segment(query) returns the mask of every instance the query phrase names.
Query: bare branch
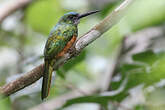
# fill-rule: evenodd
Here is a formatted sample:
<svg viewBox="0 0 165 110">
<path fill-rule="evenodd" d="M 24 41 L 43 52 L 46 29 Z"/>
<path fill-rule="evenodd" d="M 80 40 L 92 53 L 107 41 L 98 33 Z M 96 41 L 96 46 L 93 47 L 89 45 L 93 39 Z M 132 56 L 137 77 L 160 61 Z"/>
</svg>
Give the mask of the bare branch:
<svg viewBox="0 0 165 110">
<path fill-rule="evenodd" d="M 33 69 L 29 72 L 19 78 L 14 81 L 7 84 L 0 88 L 0 91 L 3 95 L 8 96 L 20 90 L 21 89 L 25 88 L 26 86 L 30 85 L 35 82 L 42 77 L 43 69 L 44 64 L 42 64 L 38 66 Z"/>
<path fill-rule="evenodd" d="M 104 75 L 103 78 L 104 80 L 102 86 L 102 92 L 109 91 L 110 91 L 110 87 L 113 76 L 114 76 L 118 73 L 116 72 L 118 67 L 119 67 L 122 57 L 123 56 L 126 49 L 125 44 L 126 46 L 126 41 L 127 37 L 123 37 L 123 38 L 120 45 L 119 46 L 117 50 L 118 51 L 113 53 L 116 54 L 113 56 L 116 56 L 111 59 L 111 65 L 107 65 L 107 70 Z"/>
<path fill-rule="evenodd" d="M 128 6 L 134 0 L 126 0 L 108 16 L 97 25 L 88 32 L 83 36 L 79 39 L 77 41 L 75 45 L 68 53 L 64 55 L 64 57 L 57 61 L 57 62 L 54 67 L 54 70 L 58 69 L 58 68 L 66 62 L 73 57 L 77 56 L 83 49 L 84 48 L 98 38 L 115 24 L 121 19 Z M 43 68 L 44 64 L 41 64 L 41 65 L 35 68 L 31 71 L 29 72 L 25 75 L 8 84 L 7 84 L 0 88 L 1 93 L 4 95 L 8 96 L 16 92 L 25 87 L 30 85 L 36 81 L 40 78 L 42 77 Z"/>
<path fill-rule="evenodd" d="M 32 2 L 32 0 L 13 0 L 9 1 L 2 5 L 0 7 L 1 12 L 0 13 L 0 23 L 8 16 L 10 15 L 17 10 L 24 7 L 25 6 Z"/>
</svg>

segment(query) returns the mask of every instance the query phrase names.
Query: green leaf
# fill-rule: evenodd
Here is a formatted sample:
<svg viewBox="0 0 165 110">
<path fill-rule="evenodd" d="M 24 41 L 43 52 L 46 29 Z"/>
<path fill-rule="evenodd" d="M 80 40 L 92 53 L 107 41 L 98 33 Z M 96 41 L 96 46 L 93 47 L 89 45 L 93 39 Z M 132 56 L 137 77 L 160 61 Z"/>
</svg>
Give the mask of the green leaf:
<svg viewBox="0 0 165 110">
<path fill-rule="evenodd" d="M 134 110 L 147 110 L 145 106 L 143 105 L 136 105 L 134 108 Z"/>
<path fill-rule="evenodd" d="M 143 66 L 145 65 L 135 64 L 123 64 L 120 69 L 120 70 L 122 73 L 125 72 L 129 72 L 129 71 L 141 68 L 145 67 Z"/>
<path fill-rule="evenodd" d="M 99 104 L 103 106 L 107 105 L 109 101 L 115 101 L 113 100 L 118 101 L 120 101 L 128 95 L 129 94 L 119 94 L 115 96 L 102 96 L 96 95 L 86 96 L 75 98 L 69 100 L 64 104 L 62 108 L 64 108 L 74 104 L 85 103 L 95 103 Z"/>
<path fill-rule="evenodd" d="M 9 98 L 3 98 L 1 99 L 0 97 L 0 109 L 3 110 L 11 110 L 11 103 Z"/>
<path fill-rule="evenodd" d="M 151 50 L 149 50 L 144 52 L 138 53 L 132 56 L 132 59 L 135 61 L 143 62 L 149 64 L 153 64 L 158 58 L 156 54 Z"/>
</svg>

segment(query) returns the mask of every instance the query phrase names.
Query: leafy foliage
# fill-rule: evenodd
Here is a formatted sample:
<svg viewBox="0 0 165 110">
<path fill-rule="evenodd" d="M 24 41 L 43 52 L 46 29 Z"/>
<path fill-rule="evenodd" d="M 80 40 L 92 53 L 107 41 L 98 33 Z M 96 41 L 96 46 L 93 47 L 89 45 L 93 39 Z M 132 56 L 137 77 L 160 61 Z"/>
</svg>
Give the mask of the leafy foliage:
<svg viewBox="0 0 165 110">
<path fill-rule="evenodd" d="M 164 66 L 165 58 L 165 54 L 163 53 L 154 53 L 154 52 L 150 50 L 148 51 L 142 52 L 134 55 L 132 56 L 135 64 L 123 64 L 120 69 L 119 72 L 122 74 L 126 74 L 128 75 L 123 75 L 123 77 L 127 77 L 128 79 L 127 85 L 126 85 L 124 90 L 120 93 L 116 95 L 112 96 L 106 96 L 94 95 L 81 97 L 69 100 L 66 103 L 63 107 L 65 107 L 69 106 L 73 104 L 82 103 L 97 103 L 105 106 L 110 101 L 121 101 L 127 96 L 130 89 L 139 85 L 140 84 L 144 84 L 146 88 L 147 87 L 160 81 L 160 80 L 165 78 L 165 69 L 164 71 L 165 65 Z M 115 87 L 115 89 L 118 85 L 118 89 L 122 81 L 120 81 L 120 84 L 116 85 L 116 82 L 112 82 L 112 88 Z M 136 66 L 136 62 L 141 62 L 141 64 L 137 65 Z M 144 63 L 146 64 L 148 65 L 144 65 Z M 135 109 L 139 109 L 138 107 Z"/>
</svg>

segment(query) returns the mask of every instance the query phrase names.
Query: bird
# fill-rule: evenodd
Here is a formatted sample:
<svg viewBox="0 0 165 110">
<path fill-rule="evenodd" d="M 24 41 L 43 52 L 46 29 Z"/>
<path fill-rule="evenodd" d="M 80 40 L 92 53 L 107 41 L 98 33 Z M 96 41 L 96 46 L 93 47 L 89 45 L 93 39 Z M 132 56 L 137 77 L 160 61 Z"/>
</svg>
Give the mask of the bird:
<svg viewBox="0 0 165 110">
<path fill-rule="evenodd" d="M 48 97 L 50 89 L 52 73 L 53 71 L 53 66 L 58 59 L 64 56 L 64 54 L 68 52 L 68 51 L 72 46 L 75 42 L 78 35 L 78 25 L 80 21 L 80 19 L 93 14 L 99 12 L 98 10 L 94 11 L 91 11 L 86 13 L 80 14 L 76 12 L 69 12 L 65 14 L 59 19 L 58 23 L 54 26 L 49 35 L 45 45 L 44 52 L 44 63 L 43 78 L 42 82 L 41 99 L 43 100 Z"/>
</svg>

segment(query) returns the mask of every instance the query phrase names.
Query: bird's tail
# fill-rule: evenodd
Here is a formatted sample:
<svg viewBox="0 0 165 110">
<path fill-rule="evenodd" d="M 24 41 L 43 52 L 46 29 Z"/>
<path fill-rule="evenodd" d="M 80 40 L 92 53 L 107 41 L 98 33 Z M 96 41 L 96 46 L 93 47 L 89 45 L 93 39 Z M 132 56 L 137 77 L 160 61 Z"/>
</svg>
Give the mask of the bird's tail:
<svg viewBox="0 0 165 110">
<path fill-rule="evenodd" d="M 42 91 L 41 96 L 42 100 L 46 98 L 49 94 L 50 84 L 51 86 L 51 80 L 53 69 L 53 68 L 50 63 L 49 61 L 45 60 L 44 71 L 43 78 L 42 87 Z"/>
</svg>

